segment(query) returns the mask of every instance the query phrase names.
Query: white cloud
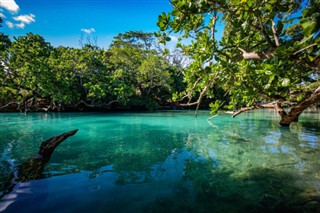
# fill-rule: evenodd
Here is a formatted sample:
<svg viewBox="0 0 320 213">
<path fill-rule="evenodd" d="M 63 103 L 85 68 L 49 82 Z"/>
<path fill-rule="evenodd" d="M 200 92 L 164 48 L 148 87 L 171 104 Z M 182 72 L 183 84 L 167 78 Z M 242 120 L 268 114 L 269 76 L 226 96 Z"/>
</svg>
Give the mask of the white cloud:
<svg viewBox="0 0 320 213">
<path fill-rule="evenodd" d="M 171 39 L 171 41 L 176 42 L 178 42 L 178 37 L 174 36 L 169 36 Z"/>
<path fill-rule="evenodd" d="M 2 7 L 11 12 L 12 13 L 17 13 L 19 9 L 19 7 L 14 0 L 0 0 L 0 7 Z"/>
<path fill-rule="evenodd" d="M 11 22 L 10 21 L 6 21 L 5 24 L 11 29 L 15 28 L 14 27 L 14 24 Z"/>
<path fill-rule="evenodd" d="M 26 24 L 22 22 L 19 24 L 15 24 L 16 27 L 22 29 L 24 29 L 25 25 Z"/>
<path fill-rule="evenodd" d="M 2 13 L 0 11 L 0 17 L 2 18 L 6 18 L 6 16 Z"/>
<path fill-rule="evenodd" d="M 96 29 L 92 28 L 88 29 L 82 28 L 81 31 L 87 33 L 88 34 L 90 34 L 96 31 L 94 30 Z"/>
<path fill-rule="evenodd" d="M 29 24 L 33 22 L 35 22 L 35 15 L 31 14 L 29 15 L 22 15 L 14 17 L 12 18 L 16 21 L 20 21 L 22 22 L 20 23 Z"/>
</svg>

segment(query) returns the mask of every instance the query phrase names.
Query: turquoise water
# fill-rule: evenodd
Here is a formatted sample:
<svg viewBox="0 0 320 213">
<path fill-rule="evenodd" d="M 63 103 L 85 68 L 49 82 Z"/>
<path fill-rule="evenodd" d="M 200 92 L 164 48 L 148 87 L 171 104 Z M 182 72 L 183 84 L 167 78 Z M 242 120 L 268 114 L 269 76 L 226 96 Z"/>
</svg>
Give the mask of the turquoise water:
<svg viewBox="0 0 320 213">
<path fill-rule="evenodd" d="M 45 168 L 43 179 L 29 181 L 17 184 L 11 193 L 4 195 L 0 203 L 0 212 L 162 212 L 278 212 L 288 210 L 292 212 L 316 212 L 320 210 L 320 113 L 303 113 L 299 122 L 287 128 L 278 126 L 279 116 L 269 111 L 259 111 L 244 113 L 233 119 L 228 115 L 223 115 L 208 121 L 209 113 L 202 111 L 196 118 L 192 112 L 184 111 L 167 112 L 106 114 L 100 113 L 31 113 L 26 116 L 16 113 L 0 114 L 0 182 L 3 191 L 4 184 L 16 170 L 17 166 L 36 153 L 41 142 L 53 136 L 75 129 L 79 129 L 78 133 L 64 141 L 55 151 L 50 161 Z"/>
</svg>

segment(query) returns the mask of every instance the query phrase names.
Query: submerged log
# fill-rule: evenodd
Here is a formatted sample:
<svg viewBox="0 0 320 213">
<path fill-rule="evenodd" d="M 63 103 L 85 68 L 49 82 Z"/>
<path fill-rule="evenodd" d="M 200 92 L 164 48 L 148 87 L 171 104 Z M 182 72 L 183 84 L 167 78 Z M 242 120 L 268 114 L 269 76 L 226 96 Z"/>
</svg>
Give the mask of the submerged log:
<svg viewBox="0 0 320 213">
<path fill-rule="evenodd" d="M 65 140 L 69 137 L 75 135 L 78 130 L 79 129 L 76 129 L 51 138 L 43 142 L 40 146 L 38 154 L 30 158 L 20 165 L 17 169 L 17 174 L 13 175 L 13 177 L 8 181 L 6 185 L 6 189 L 4 193 L 1 197 L 5 194 L 7 194 L 11 192 L 17 182 L 24 182 L 26 181 L 39 179 L 43 177 L 43 173 L 45 165 L 48 163 L 55 149 Z"/>
<path fill-rule="evenodd" d="M 74 135 L 79 130 L 77 129 L 76 129 L 51 138 L 43 142 L 42 143 L 39 149 L 39 150 L 38 154 L 30 158 L 21 165 L 19 166 L 18 171 L 18 181 L 24 181 L 33 180 L 41 178 L 44 167 L 49 161 L 56 147 L 69 137 Z"/>
</svg>

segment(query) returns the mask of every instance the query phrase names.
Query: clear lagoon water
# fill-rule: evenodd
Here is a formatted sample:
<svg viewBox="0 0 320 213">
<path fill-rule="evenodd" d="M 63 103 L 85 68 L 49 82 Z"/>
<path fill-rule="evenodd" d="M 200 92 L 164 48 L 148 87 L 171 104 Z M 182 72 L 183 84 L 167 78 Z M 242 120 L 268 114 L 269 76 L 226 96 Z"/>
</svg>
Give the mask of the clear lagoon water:
<svg viewBox="0 0 320 213">
<path fill-rule="evenodd" d="M 64 141 L 55 151 L 45 168 L 43 179 L 17 183 L 11 192 L 3 196 L 0 202 L 0 212 L 116 212 L 289 212 L 320 212 L 320 113 L 305 113 L 301 115 L 299 122 L 287 127 L 279 127 L 279 116 L 272 112 L 262 110 L 242 114 L 235 118 L 225 115 L 214 118 L 210 124 L 206 119 L 211 116 L 205 111 L 201 111 L 197 117 L 190 111 L 171 111 L 144 113 L 31 113 L 26 116 L 19 113 L 0 113 L 0 181 L 2 193 L 6 182 L 16 170 L 17 166 L 38 152 L 41 142 L 53 136 L 75 129 L 79 129 L 78 133 Z"/>
</svg>

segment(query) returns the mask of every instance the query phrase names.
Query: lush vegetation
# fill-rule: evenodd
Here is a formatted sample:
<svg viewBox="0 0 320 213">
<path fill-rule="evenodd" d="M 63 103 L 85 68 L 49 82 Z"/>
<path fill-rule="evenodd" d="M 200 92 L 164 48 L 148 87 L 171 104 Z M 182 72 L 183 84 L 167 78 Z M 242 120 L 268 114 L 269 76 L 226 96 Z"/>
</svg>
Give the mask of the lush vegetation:
<svg viewBox="0 0 320 213">
<path fill-rule="evenodd" d="M 104 50 L 90 43 L 85 45 L 81 48 L 58 47 L 54 48 L 39 35 L 29 34 L 15 38 L 13 42 L 4 34 L 0 35 L 1 42 L 0 93 L 0 101 L 2 110 L 38 111 L 71 110 L 91 110 L 119 109 L 152 109 L 161 106 L 167 106 L 171 104 L 172 92 L 181 91 L 183 87 L 180 64 L 176 61 L 168 60 L 167 56 L 162 54 L 161 49 L 155 40 L 152 33 L 130 32 L 115 37 L 108 50 Z"/>
<path fill-rule="evenodd" d="M 223 89 L 226 97 L 216 96 L 217 101 L 211 104 L 213 111 L 223 108 L 234 110 L 238 110 L 233 116 L 250 109 L 270 107 L 276 108 L 281 116 L 280 125 L 288 125 L 292 122 L 297 120 L 299 115 L 308 107 L 320 101 L 320 83 L 319 79 L 320 59 L 320 2 L 316 0 L 265 0 L 261 1 L 249 0 L 202 0 L 198 1 L 186 0 L 172 0 L 173 10 L 168 13 L 164 13 L 159 16 L 158 25 L 161 31 L 157 35 L 164 44 L 169 38 L 170 32 L 180 36 L 180 40 L 188 38 L 192 42 L 188 45 L 178 44 L 186 56 L 192 59 L 191 65 L 186 69 L 184 77 L 187 87 L 185 91 L 179 94 L 176 98 L 182 100 L 189 97 L 188 105 L 199 105 L 203 97 L 213 98 L 217 93 L 217 88 Z M 285 111 L 283 107 L 287 105 L 292 106 L 289 112 Z M 220 33 L 224 34 L 221 39 L 217 37 Z"/>
<path fill-rule="evenodd" d="M 90 43 L 84 45 L 80 48 L 59 47 L 54 48 L 39 35 L 29 34 L 10 40 L 7 35 L 0 34 L 1 61 L 0 70 L 0 106 L 2 110 L 13 108 L 21 110 L 63 110 L 124 108 L 129 109 L 152 109 L 162 106 L 171 106 L 175 100 L 181 106 L 194 106 L 198 108 L 203 101 L 212 108 L 212 112 L 216 113 L 220 109 L 233 111 L 233 117 L 245 111 L 260 108 L 275 108 L 281 117 L 280 125 L 288 125 L 297 120 L 300 114 L 307 108 L 318 103 L 320 99 L 320 82 L 319 78 L 320 60 L 320 2 L 316 0 L 271 0 L 265 1 L 243 0 L 202 0 L 198 1 L 186 0 L 172 0 L 173 10 L 168 13 L 163 13 L 159 16 L 158 25 L 161 31 L 154 34 L 162 44 L 170 40 L 170 34 L 180 36 L 179 41 L 186 39 L 190 42 L 179 42 L 177 46 L 185 56 L 172 57 L 158 45 L 153 34 L 140 32 L 130 32 L 116 36 L 108 49 L 102 49 Z M 187 58 L 191 63 L 187 64 L 181 62 Z M 291 110 L 287 111 L 283 108 L 289 106 Z"/>
</svg>

